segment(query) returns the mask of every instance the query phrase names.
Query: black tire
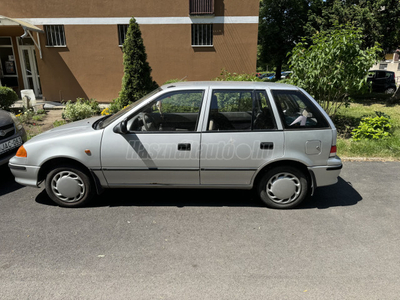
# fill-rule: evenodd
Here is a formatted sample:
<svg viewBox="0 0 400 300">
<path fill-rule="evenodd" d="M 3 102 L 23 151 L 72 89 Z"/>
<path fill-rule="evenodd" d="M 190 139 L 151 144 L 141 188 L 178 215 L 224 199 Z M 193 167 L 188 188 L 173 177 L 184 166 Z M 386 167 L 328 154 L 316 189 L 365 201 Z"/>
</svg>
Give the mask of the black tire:
<svg viewBox="0 0 400 300">
<path fill-rule="evenodd" d="M 297 168 L 289 166 L 278 166 L 267 171 L 263 174 L 256 187 L 256 191 L 259 197 L 266 205 L 266 206 L 271 208 L 286 209 L 293 208 L 299 205 L 309 194 L 309 177 L 305 175 L 302 171 Z"/>
<path fill-rule="evenodd" d="M 46 177 L 46 181 L 45 185 L 48 196 L 57 204 L 64 207 L 80 207 L 88 203 L 88 201 L 94 196 L 94 187 L 91 179 L 87 174 L 87 173 L 80 168 L 75 166 L 61 165 L 63 166 L 58 166 L 49 172 Z"/>
<path fill-rule="evenodd" d="M 394 94 L 396 91 L 396 89 L 392 87 L 389 88 L 385 90 L 385 94 Z"/>
</svg>

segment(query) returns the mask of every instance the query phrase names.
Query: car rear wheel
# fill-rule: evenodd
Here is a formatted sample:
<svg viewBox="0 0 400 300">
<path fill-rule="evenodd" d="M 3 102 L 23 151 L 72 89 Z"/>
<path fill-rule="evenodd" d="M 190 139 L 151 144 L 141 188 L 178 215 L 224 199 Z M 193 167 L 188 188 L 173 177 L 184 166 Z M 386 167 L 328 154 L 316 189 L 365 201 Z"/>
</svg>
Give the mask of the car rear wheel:
<svg viewBox="0 0 400 300">
<path fill-rule="evenodd" d="M 93 197 L 93 185 L 90 178 L 84 171 L 77 167 L 65 166 L 58 166 L 49 172 L 46 178 L 46 191 L 50 198 L 59 205 L 65 207 L 80 207 L 87 203 Z"/>
<path fill-rule="evenodd" d="M 394 90 L 396 89 L 392 87 L 390 88 L 389 88 L 385 90 L 385 94 L 394 94 L 396 90 Z"/>
<path fill-rule="evenodd" d="M 259 198 L 269 207 L 283 209 L 292 208 L 298 205 L 307 197 L 309 188 L 309 179 L 303 172 L 296 168 L 289 166 L 279 166 L 271 169 L 266 172 L 259 181 L 256 187 Z"/>
</svg>

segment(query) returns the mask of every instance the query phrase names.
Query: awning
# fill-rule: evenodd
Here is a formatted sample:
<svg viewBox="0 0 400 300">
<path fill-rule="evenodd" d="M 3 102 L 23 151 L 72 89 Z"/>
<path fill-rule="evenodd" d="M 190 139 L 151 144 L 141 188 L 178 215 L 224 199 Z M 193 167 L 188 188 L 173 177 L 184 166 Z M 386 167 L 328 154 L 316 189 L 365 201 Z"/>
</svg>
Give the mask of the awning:
<svg viewBox="0 0 400 300">
<path fill-rule="evenodd" d="M 28 35 L 30 36 L 34 43 L 37 48 L 38 48 L 40 57 L 42 60 L 42 53 L 40 43 L 39 33 L 43 33 L 45 32 L 41 29 L 27 22 L 20 20 L 7 17 L 0 15 L 0 26 L 20 26 L 24 29 L 24 34 L 20 37 L 22 38 L 26 37 Z M 37 33 L 37 41 L 32 37 L 31 31 L 33 31 Z"/>
<path fill-rule="evenodd" d="M 0 15 L 0 26 L 18 26 L 18 25 L 22 26 L 24 30 L 28 30 L 37 32 L 42 33 L 44 33 L 45 32 L 41 29 L 27 22 L 16 19 L 10 18 Z"/>
</svg>

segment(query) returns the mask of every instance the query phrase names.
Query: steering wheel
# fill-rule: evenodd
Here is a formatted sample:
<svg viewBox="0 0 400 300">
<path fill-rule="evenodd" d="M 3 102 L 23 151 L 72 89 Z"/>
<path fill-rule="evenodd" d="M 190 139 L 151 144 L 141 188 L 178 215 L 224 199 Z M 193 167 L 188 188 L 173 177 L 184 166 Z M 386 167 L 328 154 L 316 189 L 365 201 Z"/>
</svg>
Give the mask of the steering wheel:
<svg viewBox="0 0 400 300">
<path fill-rule="evenodd" d="M 143 125 L 146 131 L 154 131 L 151 127 L 155 128 L 155 123 L 156 123 L 154 119 L 151 115 L 147 113 L 143 113 L 142 117 L 141 118 L 143 122 Z"/>
</svg>

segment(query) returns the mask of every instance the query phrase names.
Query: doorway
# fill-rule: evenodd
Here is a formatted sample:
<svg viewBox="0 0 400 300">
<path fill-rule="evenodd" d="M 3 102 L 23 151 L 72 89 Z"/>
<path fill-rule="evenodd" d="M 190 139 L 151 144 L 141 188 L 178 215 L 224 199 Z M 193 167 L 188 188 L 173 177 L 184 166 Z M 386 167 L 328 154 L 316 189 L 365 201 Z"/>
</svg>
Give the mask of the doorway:
<svg viewBox="0 0 400 300">
<path fill-rule="evenodd" d="M 36 98 L 41 98 L 42 96 L 40 77 L 39 71 L 37 66 L 36 55 L 35 47 L 32 40 L 32 45 L 29 45 L 29 38 L 24 38 L 22 46 L 21 40 L 23 39 L 19 39 L 20 41 L 19 49 L 20 55 L 21 67 L 25 89 L 31 89 L 34 91 Z"/>
</svg>

